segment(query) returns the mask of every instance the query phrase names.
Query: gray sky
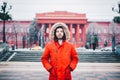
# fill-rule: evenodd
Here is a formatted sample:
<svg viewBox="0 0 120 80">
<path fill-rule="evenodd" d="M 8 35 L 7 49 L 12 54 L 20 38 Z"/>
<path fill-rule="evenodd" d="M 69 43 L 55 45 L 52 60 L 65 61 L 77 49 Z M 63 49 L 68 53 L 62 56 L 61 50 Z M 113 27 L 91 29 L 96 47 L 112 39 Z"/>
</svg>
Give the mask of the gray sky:
<svg viewBox="0 0 120 80">
<path fill-rule="evenodd" d="M 112 11 L 112 6 L 116 5 L 114 6 L 117 8 L 118 1 L 120 1 L 120 0 L 0 0 L 0 5 L 1 5 L 3 1 L 7 1 L 8 3 L 8 4 L 12 5 L 12 10 L 10 10 L 11 15 L 12 13 L 13 20 L 33 20 L 34 17 L 35 19 L 35 14 L 38 13 L 48 12 L 61 11 L 65 11 L 79 13 L 86 13 L 88 20 L 107 20 L 112 21 L 112 20 L 115 15 L 119 15 L 117 13 Z"/>
</svg>

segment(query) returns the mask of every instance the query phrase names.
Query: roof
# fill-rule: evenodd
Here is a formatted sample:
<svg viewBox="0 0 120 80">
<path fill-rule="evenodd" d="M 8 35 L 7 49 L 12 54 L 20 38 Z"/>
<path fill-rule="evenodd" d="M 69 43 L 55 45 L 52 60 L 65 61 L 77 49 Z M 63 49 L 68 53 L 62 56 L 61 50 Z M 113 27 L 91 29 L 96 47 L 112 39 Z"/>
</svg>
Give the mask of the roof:
<svg viewBox="0 0 120 80">
<path fill-rule="evenodd" d="M 57 11 L 53 12 L 41 13 L 37 13 L 36 16 L 37 19 L 87 19 L 86 16 L 86 14 L 76 13 L 64 11 Z"/>
</svg>

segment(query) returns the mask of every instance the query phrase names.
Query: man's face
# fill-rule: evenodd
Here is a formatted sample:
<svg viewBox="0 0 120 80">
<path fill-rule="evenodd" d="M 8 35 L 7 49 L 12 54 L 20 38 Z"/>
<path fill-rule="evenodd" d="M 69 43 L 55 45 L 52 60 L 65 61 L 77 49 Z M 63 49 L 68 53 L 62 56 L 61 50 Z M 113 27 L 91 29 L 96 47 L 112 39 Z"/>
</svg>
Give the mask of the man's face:
<svg viewBox="0 0 120 80">
<path fill-rule="evenodd" d="M 58 39 L 62 39 L 62 38 L 64 34 L 64 32 L 62 28 L 58 28 L 56 31 L 56 35 Z"/>
</svg>

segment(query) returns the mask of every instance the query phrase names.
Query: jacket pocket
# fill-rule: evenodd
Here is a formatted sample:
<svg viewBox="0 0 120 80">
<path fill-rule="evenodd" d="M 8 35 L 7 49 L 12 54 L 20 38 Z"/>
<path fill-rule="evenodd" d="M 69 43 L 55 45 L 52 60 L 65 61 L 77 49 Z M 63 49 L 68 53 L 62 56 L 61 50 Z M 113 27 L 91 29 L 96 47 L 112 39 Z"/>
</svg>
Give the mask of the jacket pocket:
<svg viewBox="0 0 120 80">
<path fill-rule="evenodd" d="M 65 80 L 71 80 L 71 73 L 70 66 L 68 66 L 65 71 Z"/>
<path fill-rule="evenodd" d="M 50 77 L 56 77 L 57 75 L 56 76 L 56 71 L 53 67 L 50 71 Z"/>
</svg>

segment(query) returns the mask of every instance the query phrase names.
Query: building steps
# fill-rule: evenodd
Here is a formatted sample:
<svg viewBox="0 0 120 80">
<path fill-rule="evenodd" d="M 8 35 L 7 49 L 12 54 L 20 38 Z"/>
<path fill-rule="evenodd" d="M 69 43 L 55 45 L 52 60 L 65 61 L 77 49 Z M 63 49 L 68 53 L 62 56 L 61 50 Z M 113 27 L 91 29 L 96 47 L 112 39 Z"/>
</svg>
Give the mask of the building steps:
<svg viewBox="0 0 120 80">
<path fill-rule="evenodd" d="M 115 55 L 114 53 L 110 52 L 106 53 L 108 52 L 78 52 L 79 58 L 79 62 L 90 62 L 95 63 L 93 62 L 106 63 L 112 63 L 110 62 L 115 63 L 120 63 L 120 56 Z M 36 52 L 26 52 L 22 51 L 24 52 L 13 52 L 11 55 L 11 52 L 6 55 L 2 61 L 11 61 L 18 62 L 16 61 L 21 62 L 40 62 L 41 61 L 41 57 L 43 52 L 42 51 Z"/>
</svg>

